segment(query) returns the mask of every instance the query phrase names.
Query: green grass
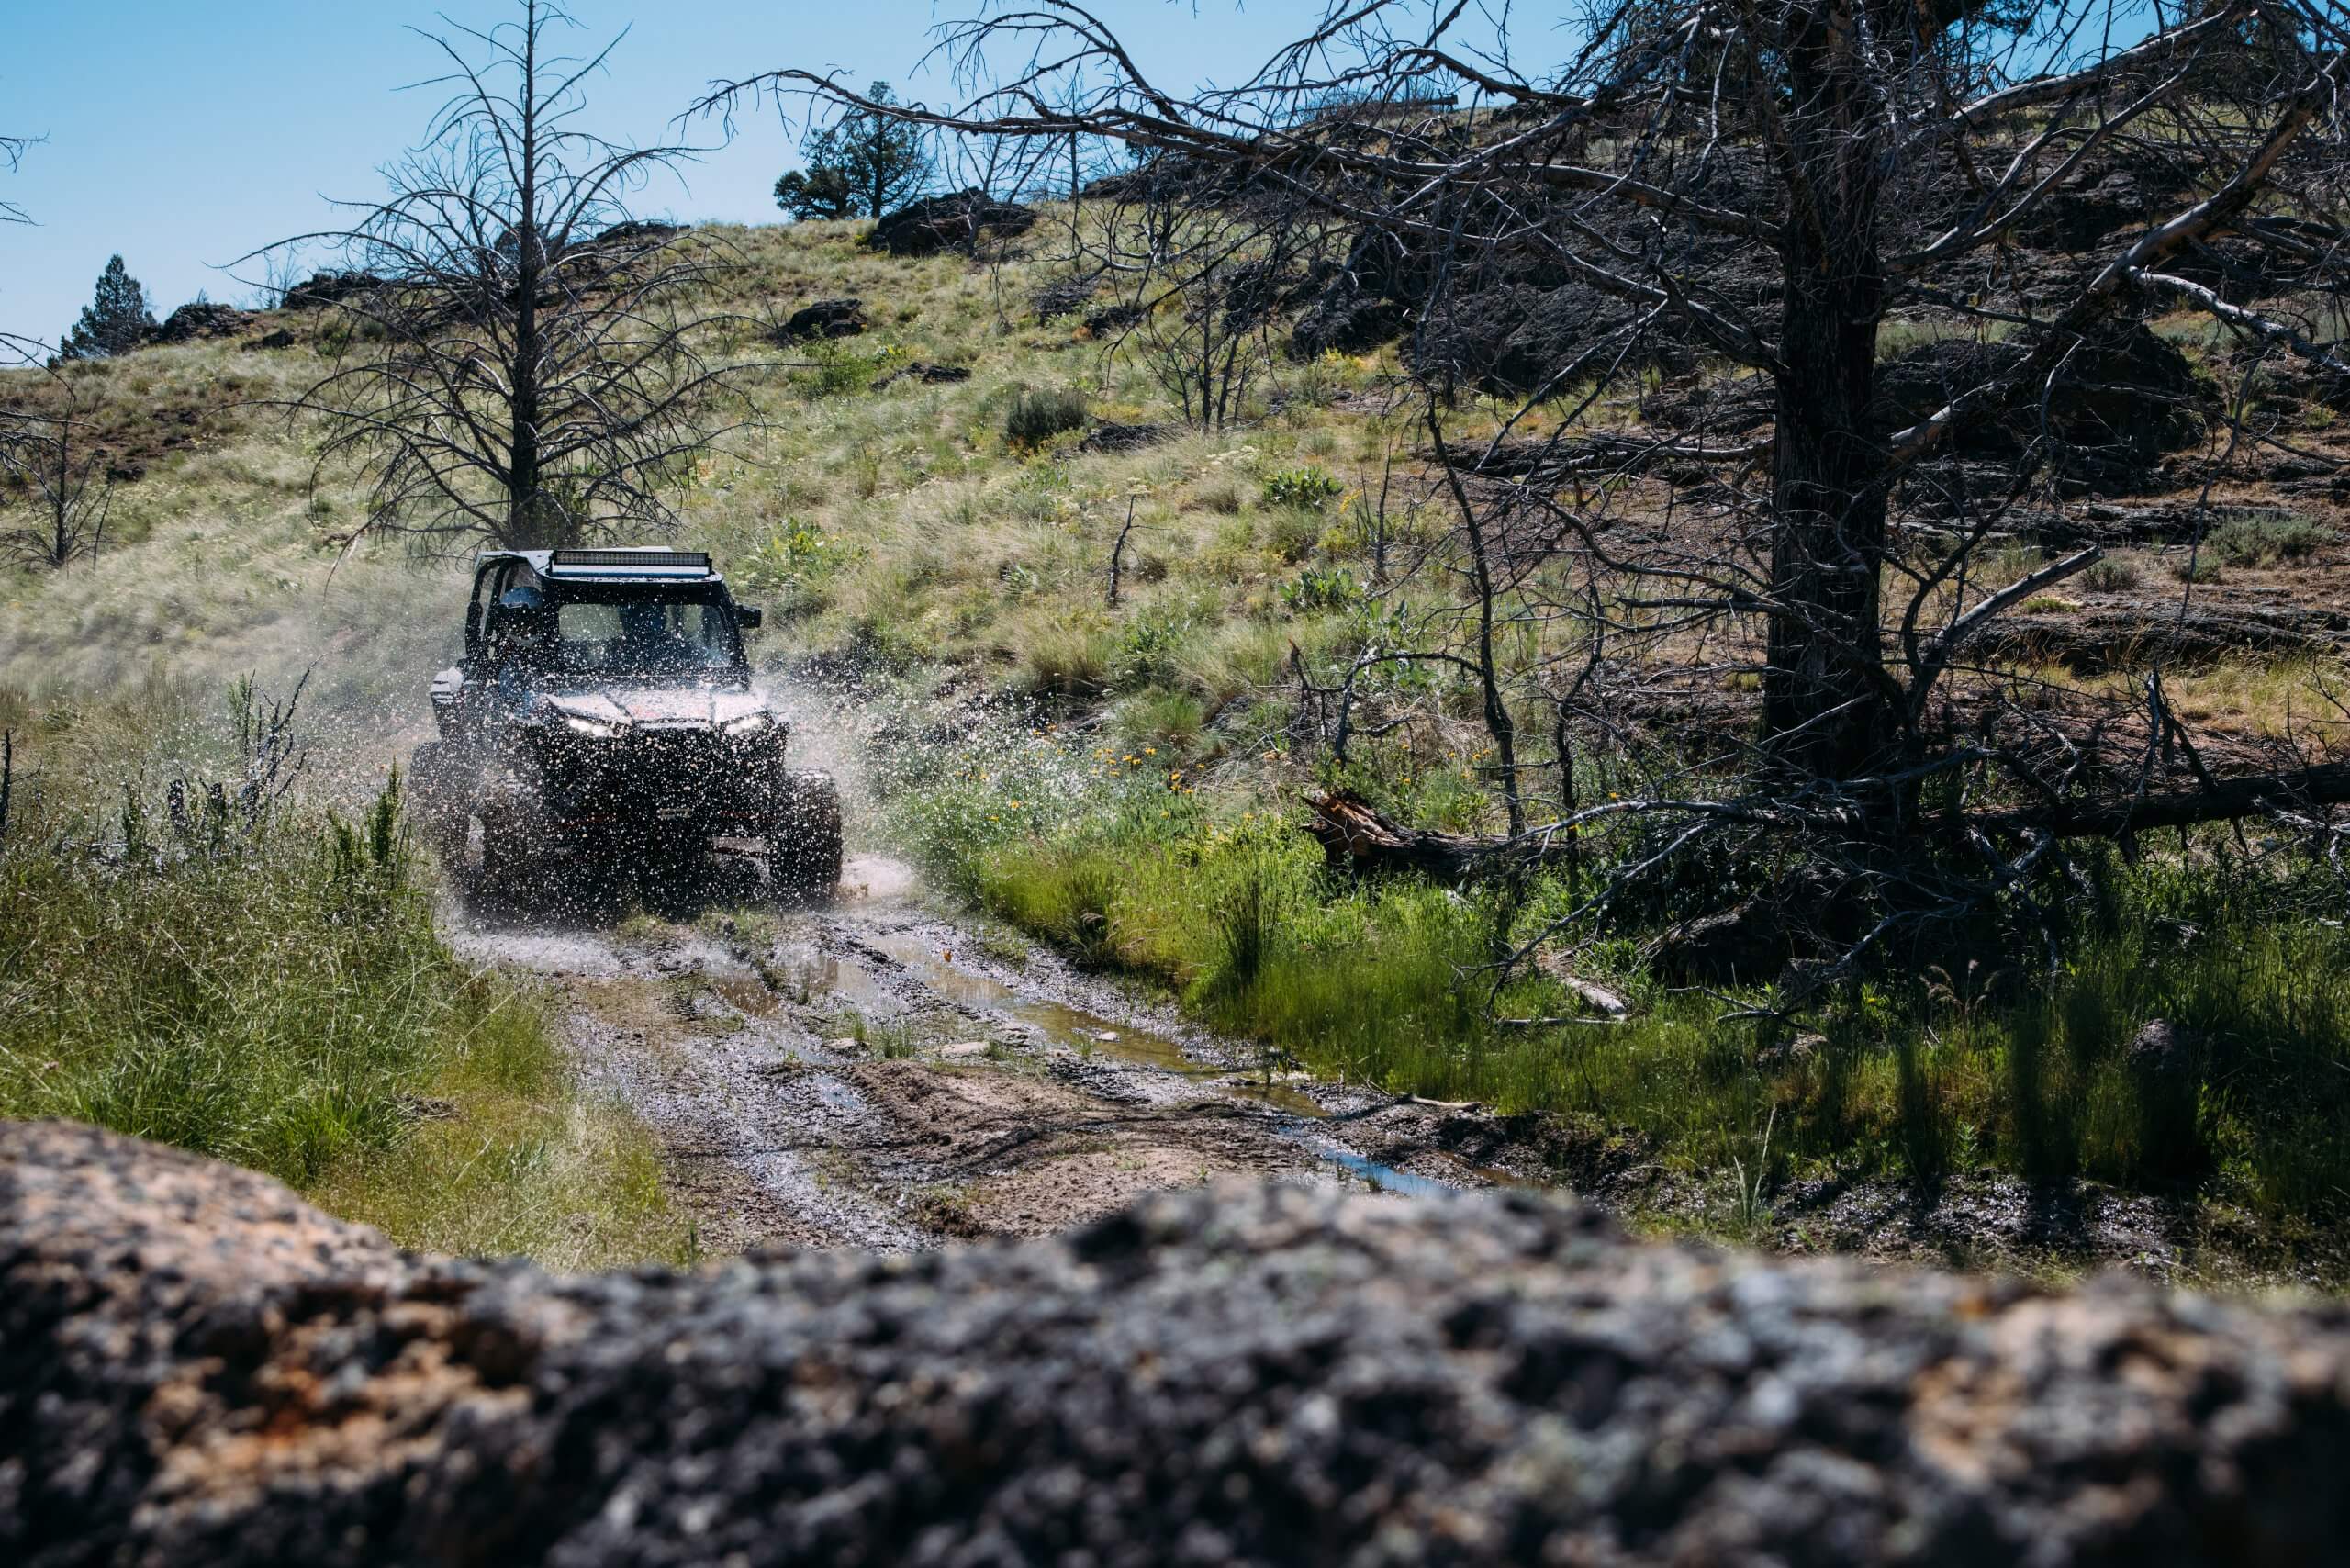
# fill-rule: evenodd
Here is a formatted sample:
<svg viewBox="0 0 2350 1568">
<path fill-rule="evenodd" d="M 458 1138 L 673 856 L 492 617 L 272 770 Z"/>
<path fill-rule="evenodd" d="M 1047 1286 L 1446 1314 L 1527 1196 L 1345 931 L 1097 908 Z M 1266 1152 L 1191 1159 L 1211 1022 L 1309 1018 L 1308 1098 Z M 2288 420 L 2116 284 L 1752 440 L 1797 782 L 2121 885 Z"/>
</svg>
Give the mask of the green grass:
<svg viewBox="0 0 2350 1568">
<path fill-rule="evenodd" d="M 626 1115 L 579 1092 L 537 1000 L 498 974 L 472 972 L 453 956 L 434 928 L 431 885 L 410 850 L 392 787 L 354 822 L 292 796 L 257 822 L 173 814 L 118 733 L 85 716 L 74 725 L 95 747 L 79 760 L 95 774 L 118 767 L 110 795 L 76 788 L 61 734 L 35 722 L 45 745 L 19 756 L 18 810 L 0 855 L 0 1115 L 77 1119 L 263 1170 L 407 1244 L 463 1251 L 522 1252 L 564 1267 L 686 1257 L 691 1245 L 661 1194 L 649 1145 Z M 217 727 L 160 697 L 150 703 L 151 733 L 172 743 L 218 742 Z M 218 767 L 196 777 L 183 800 L 203 800 L 206 778 L 237 777 Z"/>
<path fill-rule="evenodd" d="M 1180 997 L 1195 1017 L 1329 1074 L 1400 1092 L 1561 1114 L 1589 1137 L 1705 1180 L 1735 1176 L 1746 1204 L 1794 1173 L 1894 1177 L 1925 1184 L 1978 1170 L 2197 1193 L 2235 1204 L 2289 1231 L 2336 1223 L 2350 1208 L 2350 936 L 2322 920 L 2322 900 L 2203 857 L 2130 868 L 2092 860 L 2101 896 L 2068 938 L 2060 973 L 1934 969 L 1853 985 L 1818 1011 L 1817 1034 L 1722 1019 L 1731 1002 L 1768 1001 L 1760 990 L 1725 999 L 1664 989 L 1644 971 L 1630 940 L 1599 944 L 1577 969 L 1633 999 L 1633 1020 L 1528 1030 L 1496 1020 L 1572 1014 L 1573 1002 L 1552 979 L 1522 974 L 1494 992 L 1493 958 L 1572 903 L 1562 877 L 1539 880 L 1514 901 L 1493 890 L 1456 892 L 1407 879 L 1366 883 L 1328 872 L 1289 813 L 1212 804 L 1181 765 L 1033 731 L 971 750 L 900 786 L 898 824 L 939 878 L 1011 924 L 1091 965 L 1143 977 Z M 2133 1072 L 2127 1049 L 2142 1025 L 2159 1017 L 2201 1043 L 2183 1081 Z M 1444 800 L 1454 776 L 1439 769 L 1405 797 L 1417 812 Z"/>
</svg>

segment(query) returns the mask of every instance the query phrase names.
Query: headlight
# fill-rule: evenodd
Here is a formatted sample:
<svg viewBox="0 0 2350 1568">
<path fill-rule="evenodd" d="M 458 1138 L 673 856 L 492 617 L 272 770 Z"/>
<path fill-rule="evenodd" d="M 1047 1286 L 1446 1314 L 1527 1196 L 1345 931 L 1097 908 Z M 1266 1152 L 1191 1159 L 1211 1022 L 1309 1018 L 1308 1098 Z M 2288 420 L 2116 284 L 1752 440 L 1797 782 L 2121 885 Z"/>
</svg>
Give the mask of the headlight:
<svg viewBox="0 0 2350 1568">
<path fill-rule="evenodd" d="M 563 717 L 564 725 L 573 734 L 594 738 L 604 739 L 615 738 L 621 733 L 621 726 L 616 722 L 603 721 L 567 712 Z"/>
<path fill-rule="evenodd" d="M 766 733 L 774 727 L 775 722 L 770 714 L 763 711 L 746 714 L 725 722 L 722 727 L 724 733 L 731 735 L 747 735 Z"/>
</svg>

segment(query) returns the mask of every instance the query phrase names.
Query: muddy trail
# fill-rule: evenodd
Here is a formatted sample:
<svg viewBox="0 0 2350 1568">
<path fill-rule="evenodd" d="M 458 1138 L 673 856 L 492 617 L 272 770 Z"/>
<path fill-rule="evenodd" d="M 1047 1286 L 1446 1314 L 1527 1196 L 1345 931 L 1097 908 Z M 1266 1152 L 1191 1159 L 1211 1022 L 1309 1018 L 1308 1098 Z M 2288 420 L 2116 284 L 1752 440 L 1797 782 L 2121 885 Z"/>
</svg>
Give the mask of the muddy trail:
<svg viewBox="0 0 2350 1568">
<path fill-rule="evenodd" d="M 623 1102 L 658 1139 L 666 1182 L 711 1256 L 779 1247 L 855 1246 L 902 1251 L 974 1238 L 1049 1235 L 1113 1212 L 1143 1194 L 1237 1177 L 1381 1193 L 1404 1202 L 1441 1202 L 1502 1184 L 1568 1190 L 1647 1227 L 1734 1235 L 1765 1249 L 2065 1277 L 2102 1266 L 2211 1284 L 2326 1286 L 2350 1273 L 2338 1239 L 2280 1241 L 2245 1215 L 2078 1182 L 2055 1192 L 1988 1172 L 1951 1180 L 1928 1197 L 1893 1179 L 1791 1182 L 1745 1226 L 1725 1221 L 1723 1183 L 1660 1165 L 1636 1139 L 1579 1131 L 1567 1119 L 1420 1100 L 1282 1071 L 1251 1046 L 1205 1034 L 1175 1014 L 924 894 L 909 867 L 878 854 L 853 857 L 835 898 L 800 907 L 764 902 L 756 860 L 720 855 L 687 887 L 597 887 L 566 879 L 556 899 L 460 897 L 450 909 L 451 940 L 463 954 L 539 976 L 551 985 L 571 1054 L 590 1088 Z"/>
<path fill-rule="evenodd" d="M 903 1250 L 979 1237 L 1047 1235 L 1117 1209 L 1143 1193 L 1240 1176 L 1442 1200 L 1465 1190 L 1540 1179 L 1533 1150 L 1448 1150 L 1427 1134 L 1465 1110 L 1366 1093 L 1268 1069 L 1250 1048 L 1209 1036 L 1048 954 L 1009 943 L 924 897 L 906 866 L 870 855 L 853 858 L 835 899 L 797 909 L 759 902 L 755 866 L 720 859 L 707 885 L 653 892 L 647 915 L 621 890 L 565 887 L 561 900 L 464 898 L 452 912 L 452 937 L 464 954 L 541 976 L 553 986 L 571 1050 L 591 1087 L 625 1102 L 659 1139 L 672 1191 L 689 1210 L 704 1249 L 720 1255 L 777 1246 L 858 1246 Z"/>
</svg>

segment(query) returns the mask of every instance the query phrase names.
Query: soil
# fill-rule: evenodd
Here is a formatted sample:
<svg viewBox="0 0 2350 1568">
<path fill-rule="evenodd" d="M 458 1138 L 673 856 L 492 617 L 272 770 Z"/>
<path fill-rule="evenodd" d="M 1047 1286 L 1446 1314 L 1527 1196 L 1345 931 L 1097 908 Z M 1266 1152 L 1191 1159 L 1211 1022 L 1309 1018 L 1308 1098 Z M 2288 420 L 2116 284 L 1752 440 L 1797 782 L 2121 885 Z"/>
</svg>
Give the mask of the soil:
<svg viewBox="0 0 2350 1568">
<path fill-rule="evenodd" d="M 571 1051 L 590 1085 L 624 1102 L 658 1138 L 669 1187 L 711 1255 L 838 1246 L 910 1252 L 971 1238 L 1051 1236 L 1114 1214 L 1143 1195 L 1240 1178 L 1427 1204 L 1499 1186 L 1557 1190 L 1617 1212 L 1641 1228 L 1718 1233 L 1730 1227 L 1722 1184 L 1656 1164 L 1639 1142 L 1561 1117 L 1420 1100 L 1281 1070 L 1251 1045 L 1201 1032 L 1165 1002 L 1136 994 L 927 897 L 904 863 L 872 854 L 853 858 L 835 899 L 791 908 L 760 902 L 761 868 L 747 857 L 718 857 L 706 881 L 666 891 L 564 884 L 561 900 L 500 903 L 476 894 L 452 913 L 453 939 L 463 953 L 541 976 L 552 985 Z M 2056 1192 L 1987 1174 L 1951 1180 L 1929 1201 L 1898 1182 L 1796 1182 L 1773 1193 L 1749 1239 L 1770 1249 L 2063 1278 L 2100 1266 L 2216 1286 L 2325 1286 L 2350 1274 L 2342 1246 L 2313 1238 L 2285 1241 L 2201 1204 L 2076 1184 Z"/>
<path fill-rule="evenodd" d="M 571 1049 L 591 1085 L 625 1102 L 659 1138 L 673 1194 L 688 1207 L 705 1249 L 729 1254 L 781 1247 L 926 1248 L 957 1238 L 1049 1235 L 1115 1212 L 1142 1194 L 1241 1176 L 1428 1199 L 1539 1177 L 1539 1160 L 1460 1158 L 1415 1135 L 1427 1107 L 1269 1071 L 1249 1047 L 1201 1034 L 1167 1008 L 1004 939 L 925 900 L 905 865 L 870 855 L 853 859 L 835 900 L 796 909 L 758 904 L 755 866 L 721 858 L 711 884 L 662 902 L 661 914 L 630 913 L 622 890 L 567 889 L 560 905 L 469 898 L 452 921 L 459 950 L 553 981 Z"/>
</svg>

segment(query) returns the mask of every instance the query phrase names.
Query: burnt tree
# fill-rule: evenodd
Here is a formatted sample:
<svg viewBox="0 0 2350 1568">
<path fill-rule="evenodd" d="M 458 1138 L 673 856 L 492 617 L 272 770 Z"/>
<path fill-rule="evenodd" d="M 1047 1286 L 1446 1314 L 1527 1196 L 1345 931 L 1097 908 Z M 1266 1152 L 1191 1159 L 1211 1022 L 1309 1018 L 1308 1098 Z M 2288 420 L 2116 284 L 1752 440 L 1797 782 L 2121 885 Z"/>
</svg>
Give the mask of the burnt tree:
<svg viewBox="0 0 2350 1568">
<path fill-rule="evenodd" d="M 348 461 L 367 476 L 374 493 L 361 531 L 397 534 L 430 549 L 485 541 L 508 547 L 570 543 L 668 515 L 660 492 L 668 467 L 718 433 L 713 411 L 744 369 L 707 348 L 713 318 L 688 308 L 692 286 L 727 264 L 723 249 L 673 224 L 639 220 L 627 205 L 651 176 L 690 154 L 685 147 L 624 147 L 583 129 L 583 83 L 599 70 L 618 40 L 585 59 L 557 53 L 552 35 L 571 19 L 543 0 L 518 0 L 518 21 L 433 39 L 452 70 L 429 84 L 451 90 L 420 147 L 391 170 L 389 196 L 356 206 L 349 227 L 282 241 L 280 254 L 324 244 L 341 252 L 349 267 L 322 303 L 341 319 L 341 357 L 288 408 L 323 427 L 320 465 Z"/>
</svg>

